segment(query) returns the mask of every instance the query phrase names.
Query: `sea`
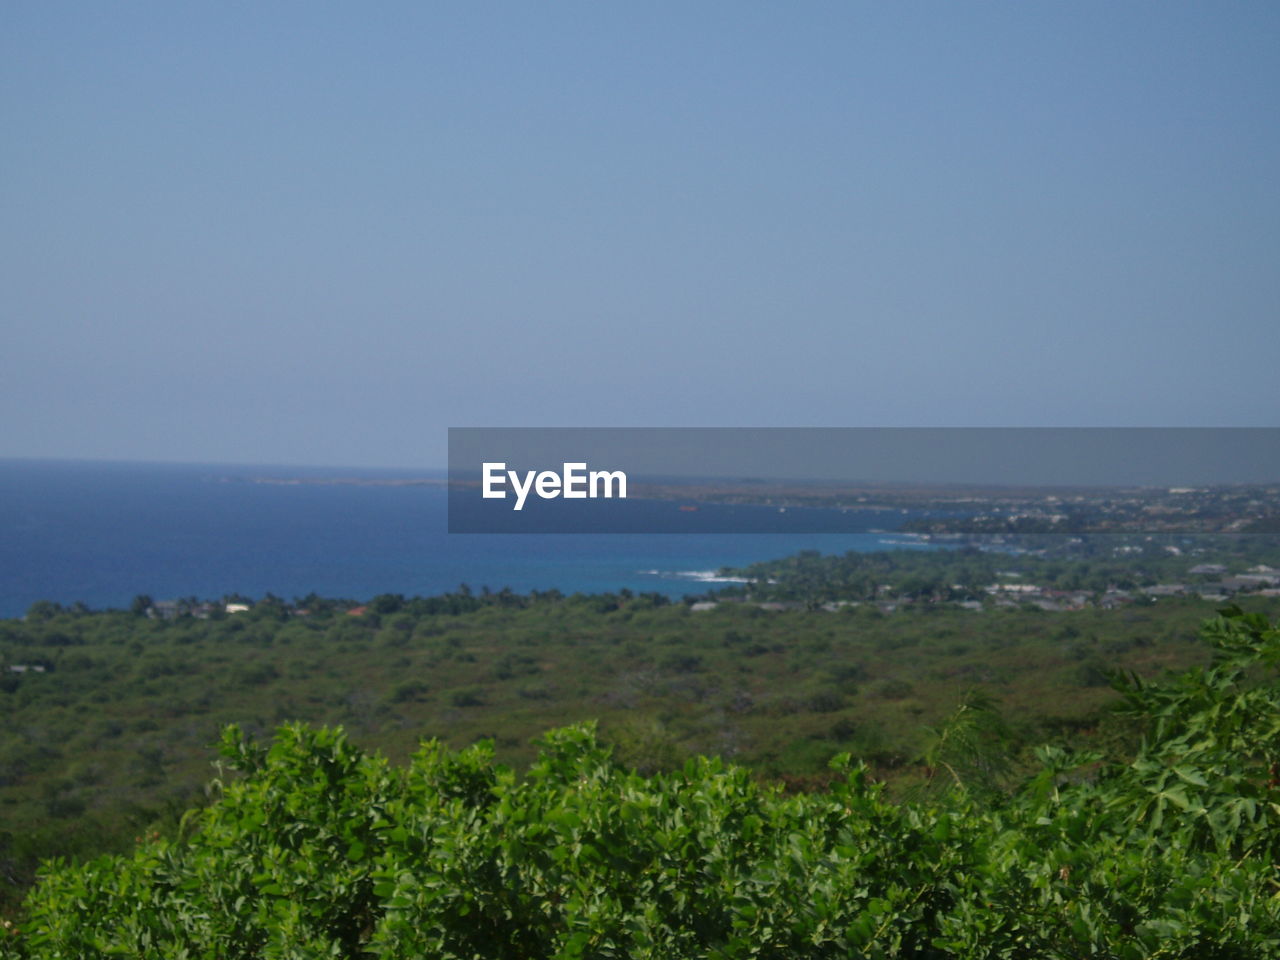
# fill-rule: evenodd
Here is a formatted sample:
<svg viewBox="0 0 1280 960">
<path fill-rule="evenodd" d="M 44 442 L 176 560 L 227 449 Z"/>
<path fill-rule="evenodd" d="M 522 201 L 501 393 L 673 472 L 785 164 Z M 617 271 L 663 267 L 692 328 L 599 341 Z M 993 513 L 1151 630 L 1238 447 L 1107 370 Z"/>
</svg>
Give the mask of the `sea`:
<svg viewBox="0 0 1280 960">
<path fill-rule="evenodd" d="M 772 507 L 700 508 L 698 533 L 450 534 L 443 471 L 27 460 L 0 460 L 0 618 L 21 617 L 34 602 L 83 603 L 93 609 L 126 608 L 134 597 L 219 599 L 232 593 L 256 599 L 268 593 L 290 600 L 311 594 L 361 601 L 383 593 L 429 596 L 459 589 L 559 590 L 564 593 L 657 592 L 677 599 L 736 582 L 719 571 L 812 550 L 826 554 L 935 547 L 894 530 L 913 515 L 894 511 L 849 512 L 813 510 L 791 512 L 792 531 L 779 533 L 780 510 Z M 628 509 L 668 513 L 679 507 L 671 501 L 638 501 Z"/>
</svg>

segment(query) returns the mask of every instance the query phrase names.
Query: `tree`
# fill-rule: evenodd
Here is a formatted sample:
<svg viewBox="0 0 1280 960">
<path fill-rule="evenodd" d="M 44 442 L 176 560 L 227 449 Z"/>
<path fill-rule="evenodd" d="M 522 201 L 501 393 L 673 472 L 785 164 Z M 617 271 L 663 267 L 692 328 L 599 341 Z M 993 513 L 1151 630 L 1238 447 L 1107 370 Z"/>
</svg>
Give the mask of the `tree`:
<svg viewBox="0 0 1280 960">
<path fill-rule="evenodd" d="M 30 605 L 25 616 L 26 620 L 33 622 L 45 622 L 62 613 L 63 609 L 61 605 L 53 601 L 41 600 Z"/>
</svg>

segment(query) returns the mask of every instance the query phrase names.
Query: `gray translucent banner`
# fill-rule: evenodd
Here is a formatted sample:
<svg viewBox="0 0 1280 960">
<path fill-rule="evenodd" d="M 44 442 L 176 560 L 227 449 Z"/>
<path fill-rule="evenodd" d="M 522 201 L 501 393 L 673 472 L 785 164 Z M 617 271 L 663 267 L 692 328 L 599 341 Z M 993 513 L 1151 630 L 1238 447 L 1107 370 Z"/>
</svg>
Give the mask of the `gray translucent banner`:
<svg viewBox="0 0 1280 960">
<path fill-rule="evenodd" d="M 917 534 L 1242 533 L 1280 531 L 1280 428 L 454 428 L 449 431 L 449 524 L 454 533 L 815 532 L 903 531 Z"/>
</svg>

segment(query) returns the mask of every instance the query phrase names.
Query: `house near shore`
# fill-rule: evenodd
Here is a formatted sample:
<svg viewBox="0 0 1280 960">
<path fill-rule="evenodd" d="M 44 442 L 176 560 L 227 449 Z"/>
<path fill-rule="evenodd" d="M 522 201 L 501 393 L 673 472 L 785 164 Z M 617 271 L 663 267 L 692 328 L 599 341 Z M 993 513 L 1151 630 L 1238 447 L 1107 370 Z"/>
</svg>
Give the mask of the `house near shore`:
<svg viewBox="0 0 1280 960">
<path fill-rule="evenodd" d="M 1216 602 L 1220 602 L 1229 599 L 1231 593 L 1223 583 L 1207 583 L 1196 586 L 1192 591 L 1202 599 Z"/>
<path fill-rule="evenodd" d="M 1224 583 L 1240 583 L 1239 589 L 1250 589 L 1256 587 L 1269 587 L 1280 586 L 1280 574 L 1252 572 L 1238 575 L 1224 579 Z"/>
<path fill-rule="evenodd" d="M 174 619 L 184 612 L 182 606 L 176 601 L 157 601 L 152 603 L 146 612 L 147 616 L 153 619 L 169 620 Z"/>
<path fill-rule="evenodd" d="M 1167 584 L 1157 584 L 1142 588 L 1140 592 L 1148 596 L 1155 597 L 1169 597 L 1181 595 L 1187 592 L 1187 587 L 1185 584 L 1173 583 Z"/>
<path fill-rule="evenodd" d="M 1128 592 L 1112 588 L 1107 590 L 1102 596 L 1099 601 L 1099 606 L 1105 609 L 1115 609 L 1133 602 L 1133 597 Z"/>
<path fill-rule="evenodd" d="M 153 619 L 171 620 L 186 615 L 202 620 L 209 619 L 222 608 L 228 613 L 248 610 L 249 606 L 241 604 L 229 604 L 224 608 L 219 604 L 207 602 L 192 603 L 186 600 L 182 601 L 156 601 L 146 610 L 146 615 Z"/>
</svg>

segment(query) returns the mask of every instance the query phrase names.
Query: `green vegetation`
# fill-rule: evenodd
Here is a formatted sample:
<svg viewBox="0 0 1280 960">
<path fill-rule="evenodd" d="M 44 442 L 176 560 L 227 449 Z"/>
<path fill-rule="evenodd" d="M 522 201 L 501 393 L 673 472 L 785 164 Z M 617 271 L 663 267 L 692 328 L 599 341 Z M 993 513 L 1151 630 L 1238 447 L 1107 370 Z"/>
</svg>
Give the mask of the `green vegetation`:
<svg viewBox="0 0 1280 960">
<path fill-rule="evenodd" d="M 86 857 L 129 849 L 139 835 L 174 832 L 184 809 L 204 803 L 212 746 L 227 723 L 259 736 L 288 721 L 344 726 L 355 743 L 403 762 L 423 738 L 437 737 L 454 748 L 492 737 L 500 760 L 521 769 L 535 758 L 531 740 L 552 727 L 595 719 L 619 758 L 644 773 L 671 771 L 693 755 L 711 755 L 748 766 L 762 779 L 784 779 L 794 790 L 821 787 L 829 781 L 828 761 L 850 751 L 902 795 L 927 782 L 930 736 L 970 691 L 998 700 L 1016 773 L 1028 767 L 1035 743 L 1073 739 L 1119 753 L 1132 749 L 1133 733 L 1105 716 L 1116 695 L 1107 685 L 1108 671 L 1119 667 L 1147 677 L 1207 661 L 1207 651 L 1192 629 L 1214 606 L 1185 598 L 1113 611 L 968 610 L 921 604 L 885 617 L 872 605 L 832 613 L 725 603 L 706 613 L 655 596 L 482 593 L 460 592 L 435 598 L 377 597 L 356 617 L 346 612 L 355 605 L 309 597 L 299 603 L 308 616 L 291 615 L 287 604 L 270 597 L 244 613 L 160 620 L 124 611 L 98 613 L 43 604 L 25 622 L 0 620 L 0 910 L 11 909 L 45 856 Z M 1277 603 L 1255 597 L 1253 607 L 1275 615 Z"/>
<path fill-rule="evenodd" d="M 1280 847 L 1280 684 L 1280 633 L 1261 616 L 1235 610 L 1204 628 L 1216 652 L 1213 664 L 1158 685 L 1128 680 L 1117 719 L 1134 739 L 1130 756 L 1040 747 L 1033 769 L 1006 790 L 1014 764 L 990 698 L 974 696 L 936 725 L 926 756 L 938 772 L 916 798 L 891 802 L 864 765 L 845 755 L 832 760 L 832 782 L 821 792 L 790 795 L 716 759 L 691 759 L 675 771 L 645 777 L 612 758 L 587 725 L 558 730 L 541 739 L 538 757 L 523 778 L 495 762 L 490 744 L 453 752 L 435 740 L 422 746 L 404 768 L 356 749 L 341 731 L 286 725 L 267 749 L 232 727 L 222 737 L 223 773 L 216 803 L 186 818 L 174 839 L 143 839 L 131 853 L 77 865 L 53 864 L 31 894 L 18 932 L 4 939 L 0 954 L 15 957 L 631 957 L 642 958 L 829 957 L 1028 958 L 1258 958 L 1280 953 L 1280 901 L 1275 892 Z"/>
</svg>

